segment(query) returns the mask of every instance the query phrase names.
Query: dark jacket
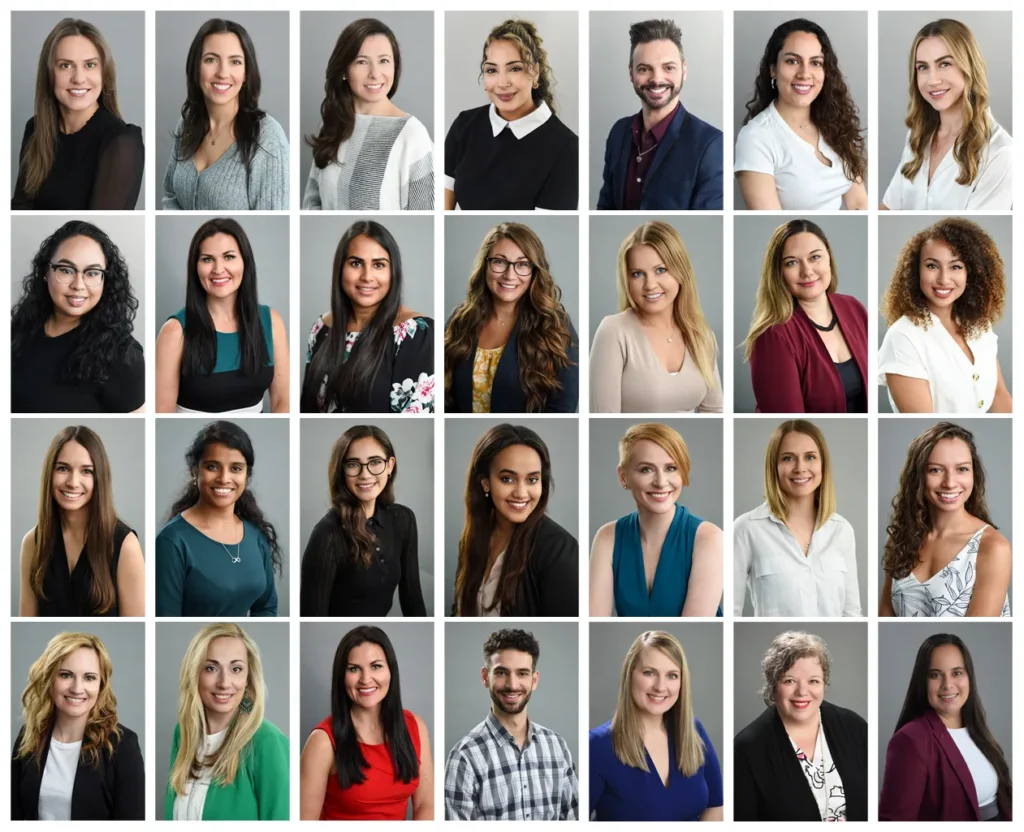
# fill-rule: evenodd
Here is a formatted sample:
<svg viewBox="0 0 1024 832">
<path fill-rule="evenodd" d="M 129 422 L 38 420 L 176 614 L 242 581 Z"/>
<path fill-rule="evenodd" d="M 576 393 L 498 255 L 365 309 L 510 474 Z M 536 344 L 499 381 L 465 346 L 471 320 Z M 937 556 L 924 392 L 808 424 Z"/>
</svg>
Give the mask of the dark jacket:
<svg viewBox="0 0 1024 832">
<path fill-rule="evenodd" d="M 120 737 L 112 736 L 113 753 L 102 750 L 98 766 L 88 765 L 80 758 L 72 793 L 71 820 L 145 820 L 145 784 L 144 763 L 136 733 L 119 724 Z M 48 738 L 38 764 L 33 758 L 19 759 L 16 754 L 24 732 L 22 728 L 15 743 L 11 771 L 11 820 L 38 820 L 38 805 L 42 777 L 50 749 L 50 743 Z"/>
<path fill-rule="evenodd" d="M 680 104 L 664 137 L 658 145 L 644 181 L 639 210 L 723 210 L 723 135 L 721 131 L 691 114 Z M 606 143 L 603 182 L 597 205 L 598 210 L 622 210 L 625 196 L 625 179 L 629 157 L 634 151 L 632 124 L 635 116 L 631 115 L 618 120 L 612 127 Z"/>
<path fill-rule="evenodd" d="M 734 820 L 739 821 L 821 821 L 818 806 L 795 754 L 781 719 L 774 708 L 768 708 L 735 737 L 734 790 Z M 847 821 L 867 821 L 867 722 L 851 710 L 823 701 L 820 710 L 826 741 L 844 787 Z"/>
</svg>

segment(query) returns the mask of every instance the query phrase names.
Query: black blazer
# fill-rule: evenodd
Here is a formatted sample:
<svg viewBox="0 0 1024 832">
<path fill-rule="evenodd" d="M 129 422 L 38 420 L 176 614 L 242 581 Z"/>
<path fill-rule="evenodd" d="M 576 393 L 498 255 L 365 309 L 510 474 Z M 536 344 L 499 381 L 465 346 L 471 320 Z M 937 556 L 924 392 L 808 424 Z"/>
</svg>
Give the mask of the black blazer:
<svg viewBox="0 0 1024 832">
<path fill-rule="evenodd" d="M 734 790 L 734 820 L 739 821 L 821 821 L 818 807 L 797 759 L 782 722 L 774 708 L 768 708 L 735 737 Z M 823 701 L 820 708 L 825 737 L 845 790 L 847 821 L 867 821 L 867 722 L 851 710 Z"/>
<path fill-rule="evenodd" d="M 145 784 L 144 763 L 136 733 L 120 724 L 121 737 L 112 736 L 113 754 L 102 751 L 98 766 L 90 766 L 80 759 L 73 786 L 71 820 L 145 820 Z M 38 805 L 42 776 L 51 746 L 48 739 L 38 764 L 33 758 L 19 759 L 16 754 L 24 732 L 23 726 L 15 743 L 11 771 L 11 820 L 38 820 Z"/>
</svg>

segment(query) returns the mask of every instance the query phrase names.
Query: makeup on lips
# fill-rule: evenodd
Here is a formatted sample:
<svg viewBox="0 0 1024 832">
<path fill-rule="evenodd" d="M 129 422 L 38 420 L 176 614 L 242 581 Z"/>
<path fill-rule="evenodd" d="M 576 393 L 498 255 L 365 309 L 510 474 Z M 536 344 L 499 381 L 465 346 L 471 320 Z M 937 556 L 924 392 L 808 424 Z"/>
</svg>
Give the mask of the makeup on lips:
<svg viewBox="0 0 1024 832">
<path fill-rule="evenodd" d="M 225 233 L 217 233 L 208 237 L 201 242 L 196 268 L 203 290 L 209 294 L 217 296 L 226 296 L 237 290 L 244 274 L 244 261 L 240 255 L 237 242 L 233 236 Z"/>
<path fill-rule="evenodd" d="M 642 311 L 651 314 L 669 309 L 679 293 L 679 283 L 669 271 L 655 248 L 648 245 L 633 246 L 627 254 L 626 261 L 628 288 L 631 298 Z"/>
<path fill-rule="evenodd" d="M 229 31 L 208 35 L 204 40 L 199 70 L 200 85 L 210 102 L 218 106 L 229 104 L 238 96 L 245 79 L 245 58 L 241 43 L 237 35 Z"/>
<path fill-rule="evenodd" d="M 75 511 L 89 504 L 93 492 L 95 471 L 89 452 L 77 441 L 72 440 L 65 443 L 58 454 L 51 478 L 54 499 L 63 511 Z"/>
<path fill-rule="evenodd" d="M 681 670 L 668 655 L 656 647 L 646 647 L 641 650 L 631 675 L 633 701 L 643 710 L 657 714 L 662 714 L 674 706 L 680 694 L 681 686 Z"/>
<path fill-rule="evenodd" d="M 381 646 L 371 642 L 364 642 L 350 649 L 346 668 L 345 685 L 349 699 L 359 707 L 374 707 L 383 700 L 389 689 L 391 676 L 385 653 Z"/>
<path fill-rule="evenodd" d="M 81 647 L 69 654 L 63 661 L 53 680 L 51 694 L 54 704 L 58 711 L 72 718 L 83 718 L 92 710 L 101 688 L 99 659 L 94 649 L 87 647 Z"/>
<path fill-rule="evenodd" d="M 493 41 L 487 48 L 485 60 L 482 67 L 485 89 L 499 115 L 505 120 L 512 121 L 519 119 L 536 109 L 532 95 L 533 84 L 535 77 L 513 43 L 501 39 Z"/>
</svg>

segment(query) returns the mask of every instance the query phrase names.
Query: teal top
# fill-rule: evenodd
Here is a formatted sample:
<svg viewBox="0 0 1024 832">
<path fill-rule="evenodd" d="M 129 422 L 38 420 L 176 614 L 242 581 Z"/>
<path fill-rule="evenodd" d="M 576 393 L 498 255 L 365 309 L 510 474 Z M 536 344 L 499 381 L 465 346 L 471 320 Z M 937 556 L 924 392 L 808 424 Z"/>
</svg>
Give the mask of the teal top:
<svg viewBox="0 0 1024 832">
<path fill-rule="evenodd" d="M 264 719 L 251 740 L 243 750 L 234 781 L 230 785 L 211 783 L 205 798 L 202 820 L 289 820 L 289 778 L 290 772 L 288 739 L 274 724 Z M 173 820 L 173 808 L 176 795 L 168 782 L 165 792 L 164 820 Z M 176 758 L 180 743 L 180 725 L 175 725 L 170 760 L 172 769 Z"/>
</svg>

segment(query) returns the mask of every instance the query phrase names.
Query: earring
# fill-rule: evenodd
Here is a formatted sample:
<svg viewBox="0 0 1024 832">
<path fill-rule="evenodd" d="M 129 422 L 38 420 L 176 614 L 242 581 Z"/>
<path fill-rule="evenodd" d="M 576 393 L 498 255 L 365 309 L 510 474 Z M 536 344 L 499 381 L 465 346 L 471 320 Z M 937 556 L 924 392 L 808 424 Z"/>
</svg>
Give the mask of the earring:
<svg viewBox="0 0 1024 832">
<path fill-rule="evenodd" d="M 252 712 L 254 704 L 253 699 L 249 696 L 245 694 L 239 705 L 239 710 L 243 713 L 247 714 Z"/>
<path fill-rule="evenodd" d="M 485 499 L 489 499 L 491 496 L 490 491 L 486 489 L 484 489 L 485 497 Z"/>
<path fill-rule="evenodd" d="M 771 80 L 772 89 L 775 90 L 777 89 L 776 83 L 776 79 L 773 77 Z"/>
</svg>

